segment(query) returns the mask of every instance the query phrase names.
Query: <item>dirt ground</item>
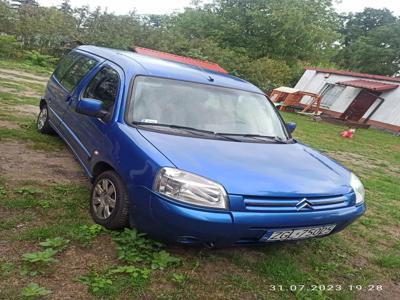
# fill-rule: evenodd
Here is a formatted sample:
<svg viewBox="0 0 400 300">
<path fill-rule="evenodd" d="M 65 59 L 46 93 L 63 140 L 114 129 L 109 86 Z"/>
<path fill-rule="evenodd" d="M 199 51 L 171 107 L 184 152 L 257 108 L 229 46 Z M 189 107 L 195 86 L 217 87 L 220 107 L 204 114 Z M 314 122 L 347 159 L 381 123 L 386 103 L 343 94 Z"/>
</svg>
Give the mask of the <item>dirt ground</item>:
<svg viewBox="0 0 400 300">
<path fill-rule="evenodd" d="M 3 127 L 9 129 L 16 129 L 20 128 L 20 126 L 13 122 L 4 120 L 0 120 L 0 127 Z"/>
<path fill-rule="evenodd" d="M 67 149 L 56 152 L 49 152 L 30 149 L 27 143 L 13 140 L 0 142 L 0 173 L 8 179 L 16 181 L 33 179 L 39 182 L 48 183 L 70 183 L 74 182 L 83 183 L 87 181 L 81 168 L 77 161 L 73 158 L 72 154 Z"/>
</svg>

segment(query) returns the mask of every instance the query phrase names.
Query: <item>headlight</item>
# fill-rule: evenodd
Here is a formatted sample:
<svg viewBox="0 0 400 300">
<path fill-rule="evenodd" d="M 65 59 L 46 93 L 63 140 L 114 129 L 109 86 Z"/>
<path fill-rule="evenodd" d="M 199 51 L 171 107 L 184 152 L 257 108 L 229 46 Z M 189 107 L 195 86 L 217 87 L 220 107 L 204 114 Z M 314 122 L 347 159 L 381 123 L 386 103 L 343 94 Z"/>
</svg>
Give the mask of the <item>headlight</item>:
<svg viewBox="0 0 400 300">
<path fill-rule="evenodd" d="M 356 196 L 356 205 L 358 205 L 364 202 L 365 194 L 365 190 L 363 185 L 359 178 L 355 175 L 356 174 L 351 173 L 350 184 L 354 191 Z"/>
<path fill-rule="evenodd" d="M 165 167 L 160 170 L 155 179 L 153 190 L 157 192 L 179 201 L 200 206 L 222 209 L 228 209 L 228 204 L 227 195 L 224 188 L 220 184 L 194 174 L 177 169 Z"/>
</svg>

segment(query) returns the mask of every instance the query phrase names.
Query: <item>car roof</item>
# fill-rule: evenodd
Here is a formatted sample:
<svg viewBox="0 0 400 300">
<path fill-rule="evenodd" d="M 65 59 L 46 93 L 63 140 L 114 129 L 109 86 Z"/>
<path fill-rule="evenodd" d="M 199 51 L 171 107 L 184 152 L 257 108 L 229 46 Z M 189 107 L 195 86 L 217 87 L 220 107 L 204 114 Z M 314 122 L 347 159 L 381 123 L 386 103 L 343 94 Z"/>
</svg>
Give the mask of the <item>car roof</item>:
<svg viewBox="0 0 400 300">
<path fill-rule="evenodd" d="M 90 53 L 108 60 L 116 64 L 122 68 L 127 76 L 141 75 L 159 77 L 194 82 L 211 85 L 232 88 L 252 92 L 265 94 L 259 88 L 248 82 L 237 77 L 231 75 L 213 71 L 190 65 L 139 54 L 134 52 L 87 45 L 83 45 L 74 49 Z"/>
</svg>

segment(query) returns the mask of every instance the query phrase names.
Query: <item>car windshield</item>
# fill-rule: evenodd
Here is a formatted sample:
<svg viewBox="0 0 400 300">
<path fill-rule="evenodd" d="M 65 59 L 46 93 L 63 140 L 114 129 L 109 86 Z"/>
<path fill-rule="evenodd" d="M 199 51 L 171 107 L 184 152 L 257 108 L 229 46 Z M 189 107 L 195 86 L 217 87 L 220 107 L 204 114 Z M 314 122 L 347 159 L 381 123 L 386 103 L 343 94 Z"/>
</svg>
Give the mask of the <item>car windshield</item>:
<svg viewBox="0 0 400 300">
<path fill-rule="evenodd" d="M 272 105 L 264 95 L 245 91 L 208 85 L 168 79 L 140 76 L 135 79 L 134 89 L 128 111 L 128 120 L 133 123 L 158 127 L 167 128 L 169 124 L 175 128 L 182 127 L 212 132 L 218 134 L 241 136 L 258 136 L 273 137 L 283 140 L 287 140 L 287 136 L 281 120 Z"/>
</svg>

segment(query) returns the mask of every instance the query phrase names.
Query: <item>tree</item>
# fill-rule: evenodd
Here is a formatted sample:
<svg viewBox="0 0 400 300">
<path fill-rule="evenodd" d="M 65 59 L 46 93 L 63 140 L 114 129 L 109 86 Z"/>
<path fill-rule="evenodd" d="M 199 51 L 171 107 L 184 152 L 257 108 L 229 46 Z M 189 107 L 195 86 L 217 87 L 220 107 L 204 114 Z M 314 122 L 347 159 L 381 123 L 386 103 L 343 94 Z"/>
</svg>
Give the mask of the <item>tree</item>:
<svg viewBox="0 0 400 300">
<path fill-rule="evenodd" d="M 351 13 L 347 15 L 343 15 L 341 18 L 343 23 L 341 31 L 344 37 L 344 45 L 347 46 L 351 44 L 356 41 L 359 37 L 365 36 L 372 30 L 381 26 L 384 26 L 394 24 L 397 22 L 397 18 L 387 9 L 383 9 L 365 8 L 363 12 L 360 12 L 355 14 Z"/>
<path fill-rule="evenodd" d="M 34 6 L 38 6 L 39 4 L 34 0 L 11 0 L 11 5 L 18 8 L 20 7 L 29 5 Z"/>
<path fill-rule="evenodd" d="M 218 17 L 224 20 L 220 30 L 224 33 L 220 42 L 226 47 L 234 49 L 238 47 L 246 49 L 250 57 L 255 59 L 267 56 L 273 58 L 285 60 L 292 64 L 299 60 L 312 60 L 327 59 L 326 54 L 330 54 L 331 45 L 338 37 L 336 32 L 338 23 L 337 15 L 333 8 L 330 0 L 215 0 L 213 9 Z"/>
<path fill-rule="evenodd" d="M 70 3 L 70 0 L 63 0 L 63 1 L 60 6 L 60 8 L 59 8 L 61 12 L 67 15 L 71 15 L 73 11 L 72 7 Z"/>
<path fill-rule="evenodd" d="M 356 14 L 350 14 L 344 17 L 344 21 L 342 30 L 343 36 L 342 48 L 336 57 L 337 63 L 342 67 L 357 71 L 385 75 L 394 75 L 399 73 L 400 33 L 399 29 L 400 21 L 388 9 L 380 9 L 366 8 L 364 11 Z"/>
<path fill-rule="evenodd" d="M 380 26 L 370 31 L 366 36 L 362 36 L 349 46 L 344 49 L 342 53 L 342 64 L 350 69 L 362 72 L 391 76 L 395 75 L 400 76 L 400 24 L 398 23 L 393 25 Z"/>
<path fill-rule="evenodd" d="M 293 74 L 291 68 L 287 65 L 285 61 L 281 61 L 268 58 L 269 57 L 264 57 L 248 63 L 244 70 L 245 75 L 247 79 L 265 91 L 268 91 L 279 86 L 284 85 L 292 80 Z"/>
<path fill-rule="evenodd" d="M 15 22 L 14 24 L 15 16 L 15 12 L 11 7 L 8 2 L 1 0 L 0 1 L 0 34 L 3 33 L 13 34 L 14 32 Z"/>
</svg>

